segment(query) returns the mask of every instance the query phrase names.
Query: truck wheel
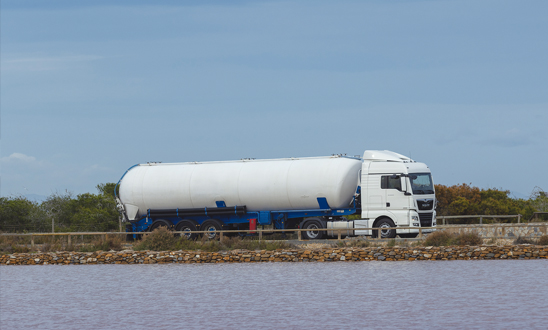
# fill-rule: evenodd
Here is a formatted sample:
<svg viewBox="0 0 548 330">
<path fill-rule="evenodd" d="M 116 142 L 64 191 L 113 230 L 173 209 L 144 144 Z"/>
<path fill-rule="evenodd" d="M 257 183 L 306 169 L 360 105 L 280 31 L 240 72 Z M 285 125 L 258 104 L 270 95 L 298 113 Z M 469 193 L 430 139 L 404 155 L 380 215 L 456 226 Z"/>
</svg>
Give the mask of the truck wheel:
<svg viewBox="0 0 548 330">
<path fill-rule="evenodd" d="M 395 227 L 395 225 L 393 221 L 387 218 L 382 218 L 384 219 L 379 220 L 375 226 L 376 227 L 381 228 L 380 233 L 381 231 L 381 238 L 395 238 L 396 236 L 396 230 L 394 229 L 387 229 Z M 379 230 L 373 230 L 373 237 L 376 238 Z"/>
<path fill-rule="evenodd" d="M 204 221 L 200 227 L 200 231 L 207 231 L 208 233 L 203 234 L 206 238 L 211 239 L 212 239 L 216 238 L 218 234 L 217 231 L 222 230 L 222 224 L 219 220 L 212 219 Z"/>
<path fill-rule="evenodd" d="M 168 220 L 161 219 L 154 221 L 149 230 L 150 231 L 152 231 L 161 227 L 165 227 L 169 230 L 172 230 L 173 226 L 173 224 Z"/>
<path fill-rule="evenodd" d="M 193 240 L 197 238 L 198 234 L 194 233 L 197 229 L 195 224 L 192 221 L 188 220 L 182 220 L 176 225 L 175 230 L 176 231 L 186 232 L 183 234 L 178 234 L 176 235 L 187 239 L 191 239 Z"/>
<path fill-rule="evenodd" d="M 304 239 L 322 239 L 325 234 L 325 231 L 321 231 L 317 230 L 323 228 L 321 222 L 317 220 L 312 220 L 307 222 L 306 222 L 302 228 L 307 230 L 303 231 L 302 234 Z"/>
</svg>

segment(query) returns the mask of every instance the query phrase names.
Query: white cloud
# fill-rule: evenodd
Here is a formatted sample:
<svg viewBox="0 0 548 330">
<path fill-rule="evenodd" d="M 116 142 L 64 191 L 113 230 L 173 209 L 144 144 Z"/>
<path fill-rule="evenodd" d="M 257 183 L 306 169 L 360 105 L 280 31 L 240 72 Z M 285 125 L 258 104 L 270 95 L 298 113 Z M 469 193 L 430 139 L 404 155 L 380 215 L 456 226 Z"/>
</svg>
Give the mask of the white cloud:
<svg viewBox="0 0 548 330">
<path fill-rule="evenodd" d="M 20 162 L 27 163 L 32 163 L 36 161 L 36 157 L 26 155 L 21 153 L 13 153 L 9 156 L 5 157 L 3 157 L 0 159 L 2 163 Z"/>
</svg>

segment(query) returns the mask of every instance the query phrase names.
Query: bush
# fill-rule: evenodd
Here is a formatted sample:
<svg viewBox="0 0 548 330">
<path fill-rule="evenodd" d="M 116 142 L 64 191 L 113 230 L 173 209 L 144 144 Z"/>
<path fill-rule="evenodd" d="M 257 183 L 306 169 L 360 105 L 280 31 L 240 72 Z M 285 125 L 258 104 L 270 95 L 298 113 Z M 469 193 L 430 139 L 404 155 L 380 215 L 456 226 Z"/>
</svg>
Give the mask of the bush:
<svg viewBox="0 0 548 330">
<path fill-rule="evenodd" d="M 424 245 L 429 246 L 443 246 L 450 245 L 451 240 L 455 237 L 455 234 L 451 233 L 447 231 L 438 231 L 428 234 L 424 242 Z"/>
<path fill-rule="evenodd" d="M 180 239 L 174 236 L 166 227 L 160 227 L 151 232 L 150 234 L 144 235 L 144 238 L 134 246 L 134 250 L 152 250 L 157 251 L 176 250 L 179 246 Z"/>
<path fill-rule="evenodd" d="M 529 238 L 519 236 L 514 242 L 514 244 L 535 244 L 535 242 L 534 242 Z"/>
<path fill-rule="evenodd" d="M 109 251 L 111 250 L 118 251 L 122 251 L 122 244 L 123 240 L 120 235 L 113 235 L 108 237 L 105 241 L 101 238 L 94 239 L 90 245 L 82 245 L 77 251 L 81 252 Z"/>
<path fill-rule="evenodd" d="M 271 241 L 252 239 L 243 239 L 240 237 L 225 237 L 221 240 L 209 240 L 203 236 L 201 240 L 189 240 L 185 237 L 176 237 L 168 229 L 160 227 L 144 237 L 142 240 L 134 245 L 134 250 L 150 250 L 161 251 L 188 250 L 193 251 L 200 250 L 208 252 L 214 252 L 238 249 L 247 250 L 266 250 L 289 249 L 295 246 L 284 241 Z"/>
<path fill-rule="evenodd" d="M 454 240 L 454 245 L 458 245 L 462 246 L 466 245 L 471 246 L 482 245 L 483 241 L 482 237 L 476 233 L 464 233 L 457 235 Z"/>
<path fill-rule="evenodd" d="M 538 245 L 548 245 L 548 235 L 544 235 L 540 237 L 538 241 Z"/>
<path fill-rule="evenodd" d="M 27 247 L 27 243 L 22 237 L 10 236 L 0 236 L 0 254 L 24 253 L 31 252 L 31 248 Z"/>
<path fill-rule="evenodd" d="M 455 233 L 451 233 L 447 231 L 439 231 L 439 230 L 435 232 L 428 235 L 425 240 L 423 245 L 430 246 L 438 246 L 461 245 L 459 246 L 465 245 L 474 246 L 482 244 L 483 240 L 479 234 L 475 233 L 463 233 L 459 234 Z"/>
<path fill-rule="evenodd" d="M 265 240 L 260 241 L 256 239 L 243 239 L 240 237 L 233 237 L 231 238 L 223 238 L 222 243 L 223 247 L 228 250 L 236 249 L 249 250 L 268 250 L 285 249 L 289 249 L 294 248 L 294 245 L 289 243 L 285 241 Z"/>
</svg>

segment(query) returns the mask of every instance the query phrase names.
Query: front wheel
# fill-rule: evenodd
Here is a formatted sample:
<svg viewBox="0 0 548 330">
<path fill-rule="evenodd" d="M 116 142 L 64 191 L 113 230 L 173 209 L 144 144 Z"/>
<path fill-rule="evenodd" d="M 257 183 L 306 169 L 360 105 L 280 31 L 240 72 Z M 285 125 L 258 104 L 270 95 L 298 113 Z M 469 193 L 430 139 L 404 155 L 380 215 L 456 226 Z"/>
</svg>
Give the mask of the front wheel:
<svg viewBox="0 0 548 330">
<path fill-rule="evenodd" d="M 395 227 L 395 225 L 393 221 L 387 218 L 384 218 L 379 221 L 378 222 L 375 227 L 380 228 L 381 238 L 395 238 L 396 236 L 396 229 L 389 229 Z M 373 237 L 377 239 L 379 230 L 373 230 Z"/>
<path fill-rule="evenodd" d="M 305 223 L 304 227 L 302 228 L 307 230 L 303 231 L 302 234 L 304 239 L 322 239 L 325 233 L 324 231 L 317 230 L 323 228 L 320 221 L 316 220 L 312 220 Z"/>
</svg>

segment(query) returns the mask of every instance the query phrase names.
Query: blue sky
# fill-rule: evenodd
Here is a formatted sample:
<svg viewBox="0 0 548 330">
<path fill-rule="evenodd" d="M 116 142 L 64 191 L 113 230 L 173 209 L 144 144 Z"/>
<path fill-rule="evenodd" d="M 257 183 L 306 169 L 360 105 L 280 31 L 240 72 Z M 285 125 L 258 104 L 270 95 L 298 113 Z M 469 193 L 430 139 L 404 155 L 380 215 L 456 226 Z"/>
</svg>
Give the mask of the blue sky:
<svg viewBox="0 0 548 330">
<path fill-rule="evenodd" d="M 536 185 L 548 191 L 548 26 L 546 1 L 237 1 L 45 1 L 3 0 L 0 15 L 1 95 L 1 146 L 0 153 L 1 195 L 95 192 L 97 183 L 116 182 L 130 165 L 151 161 L 173 162 L 330 155 L 334 153 L 361 154 L 367 149 L 389 149 L 430 165 L 437 183 L 448 185 L 467 183 L 480 187 L 509 189 L 518 197 L 527 197 Z"/>
</svg>

